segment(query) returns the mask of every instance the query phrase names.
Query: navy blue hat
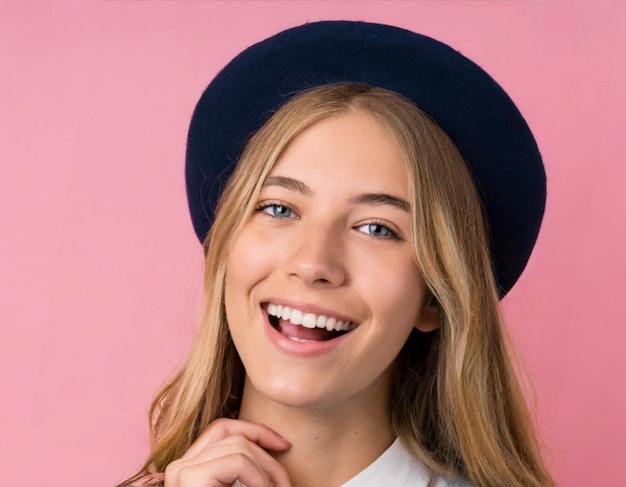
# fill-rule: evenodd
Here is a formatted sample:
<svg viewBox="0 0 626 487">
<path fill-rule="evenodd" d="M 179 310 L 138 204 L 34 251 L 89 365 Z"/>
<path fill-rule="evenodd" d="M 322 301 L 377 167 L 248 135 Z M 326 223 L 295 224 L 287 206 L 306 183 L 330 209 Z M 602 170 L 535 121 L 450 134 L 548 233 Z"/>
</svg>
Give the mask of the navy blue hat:
<svg viewBox="0 0 626 487">
<path fill-rule="evenodd" d="M 323 21 L 288 29 L 254 45 L 239 54 L 217 75 L 204 92 L 195 109 L 189 130 L 186 159 L 186 174 L 188 201 L 195 232 L 202 242 L 212 225 L 216 203 L 247 141 L 271 116 L 278 107 L 303 90 L 333 83 L 355 82 L 388 89 L 411 99 L 445 131 L 461 152 L 475 181 L 486 211 L 489 228 L 492 260 L 501 297 L 512 287 L 525 267 L 537 237 L 545 206 L 546 182 L 542 159 L 533 136 L 521 114 L 504 90 L 480 67 L 447 45 L 428 37 L 387 25 L 346 21 Z"/>
</svg>

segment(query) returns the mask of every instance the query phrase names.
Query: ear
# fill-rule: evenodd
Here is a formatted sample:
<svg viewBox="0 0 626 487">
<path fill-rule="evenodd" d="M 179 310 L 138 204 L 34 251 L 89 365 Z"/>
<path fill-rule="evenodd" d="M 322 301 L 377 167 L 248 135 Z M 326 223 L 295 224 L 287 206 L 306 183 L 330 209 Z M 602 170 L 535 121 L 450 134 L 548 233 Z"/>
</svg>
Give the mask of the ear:
<svg viewBox="0 0 626 487">
<path fill-rule="evenodd" d="M 422 332 L 430 332 L 440 328 L 440 308 L 438 302 L 431 294 L 425 301 L 417 321 L 415 328 Z"/>
</svg>

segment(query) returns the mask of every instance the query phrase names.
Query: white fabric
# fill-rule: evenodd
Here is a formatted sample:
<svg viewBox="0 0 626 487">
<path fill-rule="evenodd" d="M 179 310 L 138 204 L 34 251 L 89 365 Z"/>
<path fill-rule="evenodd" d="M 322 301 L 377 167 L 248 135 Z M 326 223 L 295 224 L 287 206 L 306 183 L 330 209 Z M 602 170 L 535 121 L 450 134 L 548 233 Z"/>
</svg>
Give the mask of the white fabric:
<svg viewBox="0 0 626 487">
<path fill-rule="evenodd" d="M 399 439 L 398 439 L 371 464 L 340 487 L 379 487 L 383 486 L 404 487 L 446 487 L 447 483 L 428 469 L 404 448 Z"/>
<path fill-rule="evenodd" d="M 448 483 L 440 477 L 429 470 L 416 459 L 404 448 L 399 439 L 396 439 L 389 448 L 382 453 L 375 461 L 351 479 L 339 487 L 342 487 L 442 487 L 448 487 Z M 246 487 L 237 480 L 232 487 Z"/>
</svg>

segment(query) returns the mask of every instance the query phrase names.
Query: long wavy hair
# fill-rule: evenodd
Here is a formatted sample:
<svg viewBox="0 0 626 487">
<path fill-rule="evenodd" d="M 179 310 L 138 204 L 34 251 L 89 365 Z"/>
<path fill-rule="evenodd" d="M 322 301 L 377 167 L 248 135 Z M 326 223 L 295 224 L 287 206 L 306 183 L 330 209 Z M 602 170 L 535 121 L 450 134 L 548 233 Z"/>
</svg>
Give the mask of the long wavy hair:
<svg viewBox="0 0 626 487">
<path fill-rule="evenodd" d="M 245 371 L 230 336 L 224 306 L 224 286 L 227 257 L 233 239 L 252 213 L 262 184 L 283 150 L 303 130 L 322 119 L 357 109 L 374 116 L 398 143 L 407 171 L 412 217 L 412 238 L 415 262 L 440 310 L 440 329 L 426 334 L 414 330 L 396 361 L 395 376 L 390 397 L 391 427 L 409 451 L 432 470 L 450 478 L 467 479 L 481 487 L 543 487 L 555 485 L 541 457 L 528 408 L 512 365 L 510 348 L 499 309 L 499 298 L 489 253 L 488 234 L 480 200 L 462 155 L 441 128 L 408 99 L 385 89 L 350 83 L 319 87 L 300 93 L 277 110 L 267 123 L 250 139 L 222 195 L 211 231 L 205 241 L 205 299 L 201 323 L 185 366 L 159 391 L 150 409 L 151 452 L 139 473 L 128 482 L 148 472 L 162 472 L 171 461 L 181 457 L 206 426 L 219 417 L 236 417 L 240 405 Z"/>
</svg>

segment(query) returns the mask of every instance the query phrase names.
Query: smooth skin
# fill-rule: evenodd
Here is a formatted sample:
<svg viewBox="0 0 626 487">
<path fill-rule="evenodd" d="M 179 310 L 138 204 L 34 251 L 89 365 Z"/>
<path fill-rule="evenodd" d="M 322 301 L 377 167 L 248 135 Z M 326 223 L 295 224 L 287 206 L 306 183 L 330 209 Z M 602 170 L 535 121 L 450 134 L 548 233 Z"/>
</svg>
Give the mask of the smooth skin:
<svg viewBox="0 0 626 487">
<path fill-rule="evenodd" d="M 428 303 L 428 291 L 413 259 L 407 174 L 394 139 L 378 121 L 364 112 L 352 111 L 317 122 L 292 141 L 280 157 L 262 188 L 256 211 L 236 237 L 229 253 L 225 291 L 225 303 L 230 332 L 247 372 L 239 420 L 219 420 L 210 425 L 181 459 L 171 464 L 166 471 L 166 487 L 198 487 L 229 486 L 236 478 L 248 487 L 282 486 L 340 486 L 376 459 L 394 440 L 389 423 L 388 401 L 394 361 L 414 327 L 426 332 L 438 327 L 437 310 Z M 322 353 L 311 353 L 306 344 L 285 349 L 278 346 L 264 310 L 268 302 L 298 304 L 349 318 L 358 325 Z"/>
<path fill-rule="evenodd" d="M 292 487 L 286 470 L 273 458 L 265 450 L 280 451 L 290 448 L 290 443 L 269 428 L 243 421 L 222 418 L 215 421 L 203 432 L 181 458 L 168 465 L 165 472 L 165 486 L 196 487 L 229 487 L 236 479 L 248 487 Z"/>
</svg>

